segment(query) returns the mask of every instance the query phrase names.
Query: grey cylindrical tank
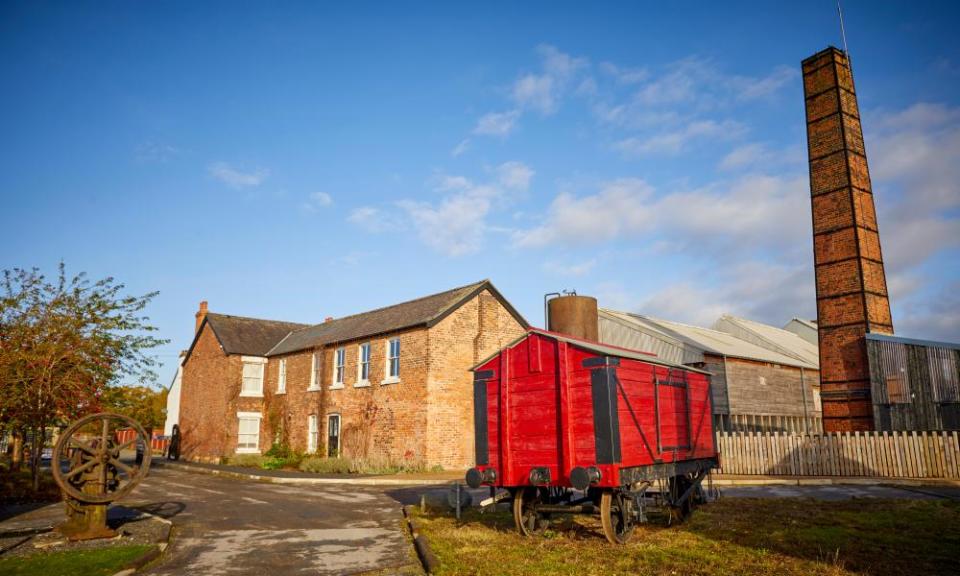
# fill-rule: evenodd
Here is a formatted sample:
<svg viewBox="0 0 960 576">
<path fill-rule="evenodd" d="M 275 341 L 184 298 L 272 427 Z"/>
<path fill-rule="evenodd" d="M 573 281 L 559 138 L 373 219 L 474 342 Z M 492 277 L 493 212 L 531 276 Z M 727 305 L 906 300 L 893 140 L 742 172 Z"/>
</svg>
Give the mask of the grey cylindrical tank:
<svg viewBox="0 0 960 576">
<path fill-rule="evenodd" d="M 548 301 L 549 319 L 548 330 L 588 340 L 598 341 L 598 306 L 596 298 L 587 296 L 571 295 L 558 297 Z"/>
</svg>

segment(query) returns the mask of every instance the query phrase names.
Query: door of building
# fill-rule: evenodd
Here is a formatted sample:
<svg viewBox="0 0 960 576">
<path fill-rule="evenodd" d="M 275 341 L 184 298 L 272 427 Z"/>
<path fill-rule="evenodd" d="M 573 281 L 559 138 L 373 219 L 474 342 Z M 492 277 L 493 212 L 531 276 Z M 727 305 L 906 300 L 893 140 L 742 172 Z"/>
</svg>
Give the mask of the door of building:
<svg viewBox="0 0 960 576">
<path fill-rule="evenodd" d="M 328 416 L 328 428 L 327 451 L 327 457 L 340 457 L 340 414 L 332 414 Z"/>
</svg>

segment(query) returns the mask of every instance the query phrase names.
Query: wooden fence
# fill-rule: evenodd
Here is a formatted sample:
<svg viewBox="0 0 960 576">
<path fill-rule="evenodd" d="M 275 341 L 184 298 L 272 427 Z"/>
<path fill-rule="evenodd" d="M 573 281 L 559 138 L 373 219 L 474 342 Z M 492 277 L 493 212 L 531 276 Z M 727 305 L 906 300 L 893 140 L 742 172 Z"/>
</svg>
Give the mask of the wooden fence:
<svg viewBox="0 0 960 576">
<path fill-rule="evenodd" d="M 717 432 L 717 448 L 720 453 L 721 469 L 717 471 L 724 474 L 803 476 L 854 476 L 867 477 L 960 479 L 960 439 L 957 431 L 949 432 L 899 432 L 827 433 L 819 435 L 801 435 L 781 433 Z"/>
</svg>

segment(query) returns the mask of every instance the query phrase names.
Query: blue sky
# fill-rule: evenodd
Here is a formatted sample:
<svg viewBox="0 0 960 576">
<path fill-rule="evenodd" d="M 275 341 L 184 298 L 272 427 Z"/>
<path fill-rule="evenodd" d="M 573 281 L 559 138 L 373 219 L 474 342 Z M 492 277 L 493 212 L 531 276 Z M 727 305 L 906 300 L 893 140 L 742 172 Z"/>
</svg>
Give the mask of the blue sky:
<svg viewBox="0 0 960 576">
<path fill-rule="evenodd" d="M 62 258 L 71 270 L 118 277 L 134 293 L 161 290 L 148 313 L 171 343 L 159 351 L 166 382 L 177 350 L 189 345 L 197 302 L 205 298 L 217 312 L 313 323 L 490 278 L 533 324 L 542 323 L 542 294 L 568 288 L 599 297 L 600 304 L 708 326 L 724 311 L 780 325 L 794 316 L 815 317 L 809 204 L 800 60 L 841 39 L 833 1 L 816 2 L 648 3 L 437 4 L 320 6 L 312 3 L 4 3 L 0 8 L 1 140 L 0 268 L 38 266 L 52 272 Z M 846 2 L 844 6 L 898 334 L 960 341 L 960 43 L 955 32 L 957 9 L 952 3 Z"/>
</svg>

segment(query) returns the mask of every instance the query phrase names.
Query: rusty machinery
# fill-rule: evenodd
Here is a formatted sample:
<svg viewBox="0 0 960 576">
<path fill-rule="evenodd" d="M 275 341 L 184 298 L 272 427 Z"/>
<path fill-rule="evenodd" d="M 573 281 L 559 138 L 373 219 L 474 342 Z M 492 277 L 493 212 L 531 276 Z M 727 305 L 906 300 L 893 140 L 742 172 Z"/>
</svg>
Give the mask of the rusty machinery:
<svg viewBox="0 0 960 576">
<path fill-rule="evenodd" d="M 112 537 L 117 534 L 107 526 L 107 508 L 110 503 L 125 496 L 146 476 L 152 456 L 149 436 L 137 421 L 126 416 L 110 413 L 100 413 L 85 417 L 75 422 L 61 434 L 54 449 L 51 466 L 54 478 L 64 495 L 67 519 L 57 530 L 72 540 L 81 540 Z M 133 430 L 132 438 L 120 441 L 117 433 L 121 429 Z M 124 452 L 142 451 L 142 461 L 125 458 Z"/>
</svg>

